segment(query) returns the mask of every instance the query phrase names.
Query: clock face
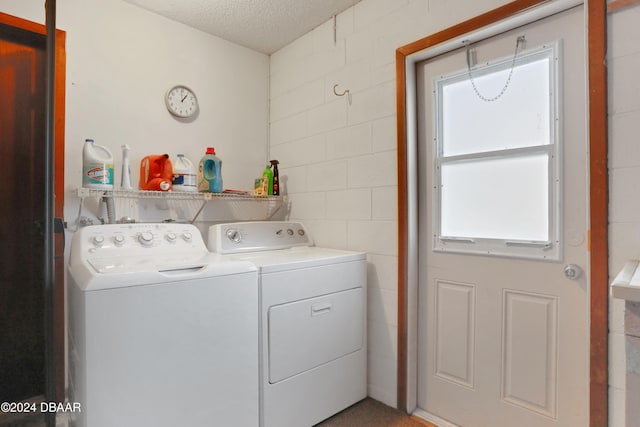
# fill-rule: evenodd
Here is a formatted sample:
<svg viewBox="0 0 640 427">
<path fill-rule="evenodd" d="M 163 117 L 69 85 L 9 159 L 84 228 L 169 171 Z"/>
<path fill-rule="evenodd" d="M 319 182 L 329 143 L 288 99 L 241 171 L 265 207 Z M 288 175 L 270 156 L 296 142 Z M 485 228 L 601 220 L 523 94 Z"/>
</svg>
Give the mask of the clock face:
<svg viewBox="0 0 640 427">
<path fill-rule="evenodd" d="M 166 94 L 165 99 L 166 106 L 169 112 L 175 116 L 185 118 L 193 116 L 198 111 L 198 102 L 195 93 L 187 87 L 182 85 L 172 87 Z"/>
</svg>

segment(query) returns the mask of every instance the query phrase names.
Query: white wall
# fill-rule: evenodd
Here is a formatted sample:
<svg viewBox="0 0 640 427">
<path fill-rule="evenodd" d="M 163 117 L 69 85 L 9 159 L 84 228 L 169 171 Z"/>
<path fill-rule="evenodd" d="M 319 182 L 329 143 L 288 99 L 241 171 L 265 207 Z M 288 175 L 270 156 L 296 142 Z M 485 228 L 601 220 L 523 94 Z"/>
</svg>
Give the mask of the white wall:
<svg viewBox="0 0 640 427">
<path fill-rule="evenodd" d="M 610 272 L 611 280 L 620 271 L 627 260 L 640 258 L 640 188 L 640 145 L 637 140 L 640 133 L 640 82 L 637 77 L 640 66 L 640 47 L 637 42 L 640 38 L 640 7 L 638 5 L 610 14 L 608 18 L 608 33 L 609 123 L 610 213 L 610 235 L 609 239 L 610 255 Z M 610 303 L 609 348 L 610 382 L 610 427 L 623 427 L 625 423 L 625 369 L 624 300 L 611 298 Z M 636 400 L 640 401 L 640 396 L 635 396 Z"/>
<path fill-rule="evenodd" d="M 183 153 L 196 164 L 202 156 L 207 146 L 214 146 L 223 163 L 224 188 L 253 189 L 253 178 L 260 176 L 267 158 L 268 120 L 268 77 L 269 57 L 159 16 L 120 0 L 57 0 L 57 27 L 67 32 L 66 92 L 65 219 L 72 224 L 77 214 L 76 188 L 81 185 L 82 163 L 82 146 L 86 138 L 92 138 L 111 149 L 116 161 L 115 182 L 120 183 L 121 144 L 131 145 L 131 164 L 134 186 L 138 181 L 139 160 L 145 155 L 167 153 L 175 160 L 177 153 Z M 174 119 L 165 109 L 164 94 L 169 87 L 180 83 L 189 86 L 196 91 L 200 105 L 200 114 L 194 122 L 186 123 Z M 44 24 L 44 0 L 0 0 L 0 11 Z"/>
</svg>

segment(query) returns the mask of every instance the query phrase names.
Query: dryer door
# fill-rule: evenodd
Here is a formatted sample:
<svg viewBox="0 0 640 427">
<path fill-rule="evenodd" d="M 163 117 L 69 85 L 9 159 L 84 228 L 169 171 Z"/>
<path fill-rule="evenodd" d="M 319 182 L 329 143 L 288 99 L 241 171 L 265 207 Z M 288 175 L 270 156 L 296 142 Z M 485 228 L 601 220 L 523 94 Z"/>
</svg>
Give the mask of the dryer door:
<svg viewBox="0 0 640 427">
<path fill-rule="evenodd" d="M 364 340 L 364 296 L 362 287 L 269 307 L 268 318 L 269 383 L 273 384 L 293 376 L 330 362 L 362 348 Z"/>
</svg>

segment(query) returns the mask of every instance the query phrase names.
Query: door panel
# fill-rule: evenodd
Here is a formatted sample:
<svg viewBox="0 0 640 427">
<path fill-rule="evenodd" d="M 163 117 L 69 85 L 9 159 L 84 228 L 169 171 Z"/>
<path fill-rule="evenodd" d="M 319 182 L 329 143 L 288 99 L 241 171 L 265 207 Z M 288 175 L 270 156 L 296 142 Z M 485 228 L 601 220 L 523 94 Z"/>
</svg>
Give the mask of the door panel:
<svg viewBox="0 0 640 427">
<path fill-rule="evenodd" d="M 502 329 L 504 332 L 502 362 L 502 398 L 506 401 L 518 406 L 552 417 L 556 415 L 555 401 L 556 403 L 557 385 L 555 380 L 557 373 L 557 314 L 558 298 L 553 296 L 537 295 L 533 293 L 504 290 L 502 307 L 503 319 Z"/>
<path fill-rule="evenodd" d="M 475 314 L 475 286 L 468 284 L 458 283 L 442 280 L 436 280 L 435 287 L 436 297 L 436 337 L 436 360 L 435 375 L 449 381 L 472 388 L 474 384 Z"/>
<path fill-rule="evenodd" d="M 588 414 L 588 275 L 584 274 L 576 280 L 569 280 L 563 274 L 564 264 L 574 263 L 586 270 L 588 265 L 587 160 L 585 127 L 584 32 L 584 10 L 579 7 L 475 44 L 482 62 L 513 55 L 514 40 L 521 35 L 527 36 L 524 51 L 555 42 L 559 43 L 560 91 L 557 112 L 560 173 L 553 180 L 559 195 L 559 259 L 532 259 L 480 254 L 461 254 L 434 250 L 434 212 L 438 211 L 434 170 L 435 142 L 433 80 L 467 68 L 465 49 L 451 52 L 418 65 L 419 169 L 419 247 L 418 406 L 427 413 L 460 426 L 586 426 Z"/>
<path fill-rule="evenodd" d="M 10 400 L 15 400 L 20 396 L 42 394 L 42 367 L 43 351 L 52 355 L 51 364 L 47 369 L 56 372 L 55 395 L 47 396 L 49 400 L 64 401 L 64 257 L 63 227 L 56 228 L 55 264 L 56 276 L 53 294 L 53 318 L 45 320 L 43 316 L 43 244 L 44 214 L 45 112 L 45 26 L 5 14 L 0 13 L 0 91 L 3 96 L 0 103 L 0 148 L 4 161 L 4 180 L 0 196 L 2 200 L 0 233 L 5 244 L 1 252 L 4 263 L 0 263 L 0 323 L 5 326 L 5 333 L 0 335 L 0 367 L 8 367 L 1 376 L 10 380 L 0 382 L 0 392 L 6 391 L 14 396 Z M 56 33 L 55 96 L 55 216 L 62 218 L 64 199 L 64 129 L 65 33 L 59 29 Z M 53 342 L 42 343 L 43 328 L 53 328 Z"/>
<path fill-rule="evenodd" d="M 0 153 L 2 157 L 5 180 L 0 191 L 0 239 L 3 243 L 0 254 L 3 261 L 0 268 L 0 322 L 3 332 L 0 336 L 0 401 L 16 401 L 44 394 L 45 364 L 43 277 L 44 242 L 42 234 L 44 221 L 43 173 L 44 169 L 44 103 L 45 99 L 44 82 L 44 38 L 21 38 L 15 30 L 8 33 L 0 32 Z"/>
</svg>

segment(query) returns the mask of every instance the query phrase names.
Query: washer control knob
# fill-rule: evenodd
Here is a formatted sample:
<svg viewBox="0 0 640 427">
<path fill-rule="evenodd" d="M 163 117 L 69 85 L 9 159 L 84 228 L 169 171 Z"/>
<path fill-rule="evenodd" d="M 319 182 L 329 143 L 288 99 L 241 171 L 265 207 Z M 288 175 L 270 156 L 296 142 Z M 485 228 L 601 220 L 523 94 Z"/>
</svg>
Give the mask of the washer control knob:
<svg viewBox="0 0 640 427">
<path fill-rule="evenodd" d="M 143 232 L 138 235 L 138 241 L 144 246 L 150 247 L 153 243 L 154 238 L 152 233 L 150 232 Z"/>
<path fill-rule="evenodd" d="M 92 238 L 92 241 L 94 245 L 94 246 L 99 247 L 103 245 L 105 240 L 103 235 L 97 235 Z"/>
<path fill-rule="evenodd" d="M 126 239 L 125 239 L 124 235 L 120 234 L 118 234 L 113 237 L 114 244 L 117 246 L 122 246 L 125 242 Z"/>
<path fill-rule="evenodd" d="M 183 232 L 182 235 L 182 239 L 187 242 L 189 242 L 191 241 L 193 236 L 192 235 L 190 232 Z"/>
<path fill-rule="evenodd" d="M 175 233 L 172 232 L 168 232 L 165 237 L 168 242 L 172 243 L 176 241 L 177 237 Z"/>
<path fill-rule="evenodd" d="M 293 236 L 294 235 L 294 231 L 291 229 L 287 229 L 287 233 L 289 236 Z"/>
<path fill-rule="evenodd" d="M 298 235 L 300 236 L 304 236 L 305 234 L 305 233 L 304 229 L 299 229 L 298 231 Z"/>
<path fill-rule="evenodd" d="M 240 242 L 242 238 L 241 233 L 236 229 L 232 228 L 227 230 L 226 235 L 228 239 L 235 243 L 239 243 Z"/>
</svg>

